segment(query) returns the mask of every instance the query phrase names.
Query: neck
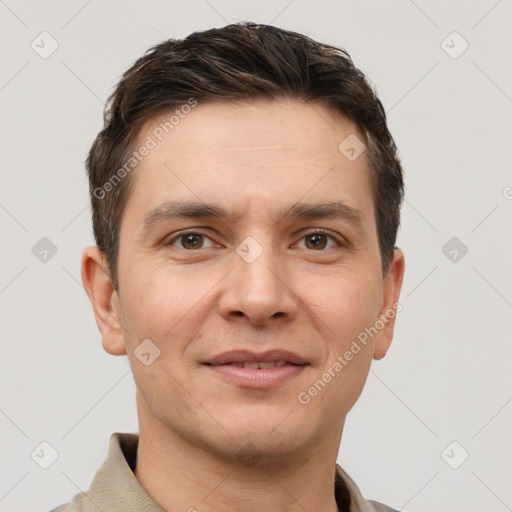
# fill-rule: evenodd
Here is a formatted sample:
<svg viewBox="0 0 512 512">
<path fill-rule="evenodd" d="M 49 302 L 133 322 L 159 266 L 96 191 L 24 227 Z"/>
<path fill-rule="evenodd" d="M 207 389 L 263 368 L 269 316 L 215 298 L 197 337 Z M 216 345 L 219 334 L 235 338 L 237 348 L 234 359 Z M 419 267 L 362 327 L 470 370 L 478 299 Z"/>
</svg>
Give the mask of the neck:
<svg viewBox="0 0 512 512">
<path fill-rule="evenodd" d="M 270 512 L 303 512 L 308 509 L 324 512 L 339 512 L 334 495 L 335 464 L 341 433 L 329 446 L 317 444 L 308 451 L 284 457 L 241 461 L 235 457 L 227 459 L 207 448 L 184 439 L 154 419 L 149 420 L 139 417 L 139 440 L 135 477 L 153 500 L 163 509 L 169 511 L 179 510 L 193 512 L 223 512 L 241 510 L 252 512 L 264 510 Z"/>
</svg>

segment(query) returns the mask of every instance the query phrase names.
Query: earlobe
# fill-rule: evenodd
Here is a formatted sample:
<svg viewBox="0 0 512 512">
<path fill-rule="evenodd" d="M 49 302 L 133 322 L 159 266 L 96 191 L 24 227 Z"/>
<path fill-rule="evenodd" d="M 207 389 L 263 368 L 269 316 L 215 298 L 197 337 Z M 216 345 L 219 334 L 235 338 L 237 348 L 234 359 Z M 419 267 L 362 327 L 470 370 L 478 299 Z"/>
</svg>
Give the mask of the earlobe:
<svg viewBox="0 0 512 512">
<path fill-rule="evenodd" d="M 373 359 L 380 360 L 385 356 L 390 346 L 392 341 L 396 316 L 402 308 L 399 302 L 400 293 L 402 285 L 405 267 L 405 260 L 403 252 L 399 249 L 395 248 L 392 260 L 389 265 L 388 272 L 385 276 L 383 286 L 382 305 L 379 317 L 383 326 L 379 331 L 374 340 L 374 350 Z"/>
<path fill-rule="evenodd" d="M 103 255 L 97 246 L 90 246 L 85 248 L 82 254 L 81 269 L 82 281 L 86 292 L 92 305 L 97 325 L 102 337 L 102 345 L 105 351 L 113 355 L 126 355 L 126 349 L 123 330 L 121 323 L 121 312 L 118 295 L 114 288 L 107 270 L 106 263 Z"/>
</svg>

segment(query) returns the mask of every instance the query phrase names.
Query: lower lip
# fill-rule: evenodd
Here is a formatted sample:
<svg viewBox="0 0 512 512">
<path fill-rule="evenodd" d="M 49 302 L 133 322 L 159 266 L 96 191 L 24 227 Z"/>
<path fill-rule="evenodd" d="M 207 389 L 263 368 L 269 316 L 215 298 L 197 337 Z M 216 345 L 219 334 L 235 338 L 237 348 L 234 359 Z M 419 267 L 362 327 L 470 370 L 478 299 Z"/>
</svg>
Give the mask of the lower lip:
<svg viewBox="0 0 512 512">
<path fill-rule="evenodd" d="M 227 380 L 241 387 L 250 388 L 258 388 L 258 389 L 274 387 L 283 383 L 290 379 L 300 375 L 308 365 L 284 365 L 286 366 L 263 369 L 243 368 L 231 365 L 205 365 L 206 367 L 219 374 Z"/>
</svg>

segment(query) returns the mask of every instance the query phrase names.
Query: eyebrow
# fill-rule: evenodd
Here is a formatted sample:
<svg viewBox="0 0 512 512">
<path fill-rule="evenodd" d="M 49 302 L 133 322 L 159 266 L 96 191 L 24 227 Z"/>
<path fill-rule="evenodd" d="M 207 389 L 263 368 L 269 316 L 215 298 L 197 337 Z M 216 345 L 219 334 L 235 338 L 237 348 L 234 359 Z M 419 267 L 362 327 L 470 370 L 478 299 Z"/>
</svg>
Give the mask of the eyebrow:
<svg viewBox="0 0 512 512">
<path fill-rule="evenodd" d="M 187 201 L 177 200 L 175 201 L 167 201 L 148 211 L 145 215 L 140 231 L 141 235 L 146 234 L 156 226 L 165 222 L 178 219 L 196 219 L 201 218 L 222 220 L 220 221 L 236 222 L 242 215 L 233 213 L 218 205 L 197 201 Z M 279 210 L 273 218 L 276 225 L 290 220 L 305 219 L 338 219 L 348 221 L 361 229 L 365 223 L 364 213 L 340 201 L 325 202 L 309 203 L 297 202 Z"/>
</svg>

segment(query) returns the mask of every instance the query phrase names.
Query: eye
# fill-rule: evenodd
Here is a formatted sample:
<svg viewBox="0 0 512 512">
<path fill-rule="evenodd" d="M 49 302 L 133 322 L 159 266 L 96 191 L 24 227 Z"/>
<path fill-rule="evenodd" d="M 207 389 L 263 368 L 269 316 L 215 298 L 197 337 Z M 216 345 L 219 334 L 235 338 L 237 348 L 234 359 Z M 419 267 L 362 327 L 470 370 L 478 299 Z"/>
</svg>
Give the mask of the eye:
<svg viewBox="0 0 512 512">
<path fill-rule="evenodd" d="M 329 242 L 329 239 L 335 243 L 335 246 L 339 246 L 343 245 L 340 240 L 336 237 L 328 232 L 321 230 L 317 230 L 307 234 L 303 236 L 301 240 L 306 240 L 305 245 L 307 249 L 311 249 L 317 251 L 321 251 L 325 249 Z"/>
<path fill-rule="evenodd" d="M 204 244 L 205 240 L 209 240 L 211 243 L 211 239 L 205 235 L 201 233 L 193 231 L 183 232 L 174 237 L 163 245 L 170 246 L 175 246 L 175 243 L 178 242 L 180 248 L 187 250 L 194 250 L 206 248 Z"/>
<path fill-rule="evenodd" d="M 190 251 L 208 248 L 213 246 L 211 238 L 200 232 L 193 231 L 179 233 L 167 242 L 164 243 L 165 246 L 174 246 L 185 250 Z M 322 251 L 333 247 L 332 245 L 328 247 L 330 241 L 334 243 L 334 247 L 343 245 L 343 243 L 335 236 L 329 232 L 317 229 L 303 236 L 300 241 L 305 241 L 305 246 L 301 248 L 317 251 Z"/>
</svg>

